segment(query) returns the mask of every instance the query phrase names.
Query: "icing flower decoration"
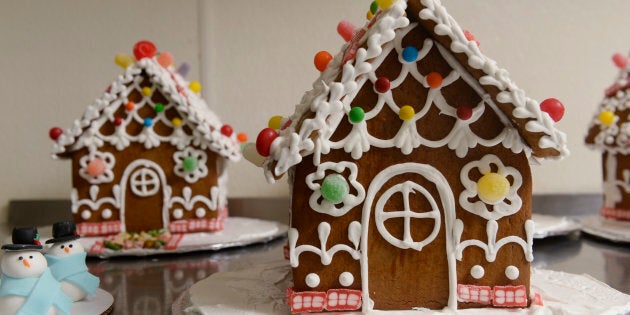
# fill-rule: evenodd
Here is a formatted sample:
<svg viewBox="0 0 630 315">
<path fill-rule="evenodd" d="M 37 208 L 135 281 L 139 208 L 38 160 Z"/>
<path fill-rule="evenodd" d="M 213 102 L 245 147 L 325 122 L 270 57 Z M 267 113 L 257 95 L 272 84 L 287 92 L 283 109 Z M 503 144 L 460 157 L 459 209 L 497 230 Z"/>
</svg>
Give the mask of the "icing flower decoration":
<svg viewBox="0 0 630 315">
<path fill-rule="evenodd" d="M 113 168 L 115 164 L 115 158 L 112 153 L 106 152 L 95 151 L 83 157 L 79 161 L 79 175 L 91 184 L 99 184 L 112 182 L 114 178 Z"/>
<path fill-rule="evenodd" d="M 306 182 L 308 186 L 313 192 L 309 200 L 309 203 L 312 209 L 318 212 L 328 214 L 332 216 L 337 217 L 344 215 L 350 210 L 361 203 L 365 197 L 365 190 L 361 184 L 357 181 L 358 168 L 356 164 L 349 162 L 340 162 L 336 163 L 330 162 L 326 162 L 319 165 L 317 171 L 306 176 Z M 347 178 L 343 174 L 348 169 L 350 173 Z"/>
<path fill-rule="evenodd" d="M 459 203 L 465 210 L 489 220 L 497 220 L 505 216 L 511 215 L 519 211 L 522 205 L 522 200 L 518 194 L 518 190 L 522 184 L 522 177 L 518 170 L 513 167 L 505 166 L 497 156 L 493 155 L 487 155 L 478 161 L 473 161 L 465 165 L 460 173 L 461 181 L 465 189 L 459 196 Z M 478 173 L 482 173 L 480 178 L 471 178 L 473 169 L 477 169 Z"/>
<path fill-rule="evenodd" d="M 600 125 L 601 130 L 595 138 L 595 142 L 598 143 L 612 145 L 619 134 L 620 129 L 617 123 L 619 118 L 612 110 L 605 109 L 596 116 L 594 120 L 596 125 Z"/>
<path fill-rule="evenodd" d="M 174 167 L 174 171 L 176 175 L 185 179 L 189 183 L 193 183 L 208 175 L 208 169 L 206 164 L 207 160 L 207 154 L 202 150 L 198 150 L 188 147 L 182 151 L 174 152 L 173 158 L 176 164 Z"/>
</svg>

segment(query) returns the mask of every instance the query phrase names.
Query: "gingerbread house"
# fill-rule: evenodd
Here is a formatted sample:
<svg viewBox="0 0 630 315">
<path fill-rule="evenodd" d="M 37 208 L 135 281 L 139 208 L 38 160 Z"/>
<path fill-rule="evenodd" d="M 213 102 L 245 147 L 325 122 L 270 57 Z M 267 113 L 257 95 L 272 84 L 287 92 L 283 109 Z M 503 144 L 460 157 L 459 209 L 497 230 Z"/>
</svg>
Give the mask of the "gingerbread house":
<svg viewBox="0 0 630 315">
<path fill-rule="evenodd" d="M 158 53 L 152 42 L 140 41 L 134 47 L 134 56 L 118 54 L 115 61 L 126 70 L 107 89 L 103 96 L 87 107 L 82 117 L 74 122 L 71 128 L 63 130 L 57 127 L 50 129 L 50 136 L 54 141 L 53 158 L 72 159 L 72 210 L 80 235 L 99 235 L 156 230 L 165 230 L 174 233 L 220 230 L 227 215 L 227 161 L 238 161 L 241 155 L 237 137 L 229 125 L 223 125 L 199 95 L 201 86 L 195 81 L 189 83 L 173 68 L 173 56 L 167 52 Z"/>
<path fill-rule="evenodd" d="M 601 216 L 618 220 L 630 221 L 630 105 L 630 68 L 627 56 L 618 53 L 613 56 L 613 61 L 620 70 L 619 74 L 614 83 L 605 90 L 605 97 L 599 105 L 591 121 L 585 141 L 588 147 L 602 151 L 603 181 L 603 189 L 604 203 L 600 211 Z"/>
<path fill-rule="evenodd" d="M 326 53 L 318 53 L 315 61 L 322 74 L 302 99 L 292 117 L 274 117 L 259 135 L 255 146 L 258 156 L 251 156 L 251 145 L 246 146 L 245 156 L 251 160 L 259 159 L 271 183 L 287 172 L 291 189 L 291 224 L 287 254 L 293 273 L 294 286 L 287 291 L 289 305 L 294 313 L 362 309 L 365 313 L 375 310 L 410 310 L 416 308 L 525 307 L 531 303 L 529 285 L 533 235 L 531 162 L 562 158 L 568 154 L 565 135 L 556 129 L 554 120 L 561 119 L 564 108 L 558 100 L 550 99 L 541 104 L 529 98 L 509 77 L 508 72 L 481 52 L 478 42 L 449 15 L 439 0 L 384 1 L 373 2 L 366 26 L 349 30 L 349 22 L 339 23 L 338 30 L 347 41 L 339 53 L 329 61 Z"/>
</svg>

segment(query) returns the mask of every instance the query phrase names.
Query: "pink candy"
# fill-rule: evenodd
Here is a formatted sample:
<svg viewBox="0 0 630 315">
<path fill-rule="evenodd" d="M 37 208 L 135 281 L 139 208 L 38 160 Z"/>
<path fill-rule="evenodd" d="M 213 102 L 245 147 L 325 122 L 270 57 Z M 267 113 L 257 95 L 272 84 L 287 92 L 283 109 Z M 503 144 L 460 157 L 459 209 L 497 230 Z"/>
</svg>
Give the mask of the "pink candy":
<svg viewBox="0 0 630 315">
<path fill-rule="evenodd" d="M 622 69 L 626 67 L 628 63 L 628 58 L 622 54 L 621 53 L 617 53 L 613 55 L 612 59 L 615 64 L 618 68 Z"/>
<path fill-rule="evenodd" d="M 96 158 L 94 159 L 88 163 L 87 167 L 87 171 L 89 175 L 96 177 L 103 174 L 106 170 L 106 166 L 104 162 L 100 158 Z"/>
<path fill-rule="evenodd" d="M 350 22 L 346 20 L 340 21 L 337 27 L 337 31 L 346 42 L 350 41 L 353 38 L 356 27 Z"/>
<path fill-rule="evenodd" d="M 166 68 L 172 64 L 173 64 L 174 59 L 171 53 L 167 52 L 162 52 L 157 58 L 158 63 L 163 67 Z"/>
</svg>

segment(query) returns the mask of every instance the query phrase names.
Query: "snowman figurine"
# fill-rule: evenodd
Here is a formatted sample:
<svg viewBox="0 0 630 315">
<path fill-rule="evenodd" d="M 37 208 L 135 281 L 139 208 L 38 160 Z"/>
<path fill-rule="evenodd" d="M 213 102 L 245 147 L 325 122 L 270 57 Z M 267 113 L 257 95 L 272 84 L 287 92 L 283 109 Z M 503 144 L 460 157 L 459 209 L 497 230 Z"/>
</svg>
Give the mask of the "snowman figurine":
<svg viewBox="0 0 630 315">
<path fill-rule="evenodd" d="M 69 314 L 72 302 L 61 290 L 61 285 L 52 275 L 45 258 L 40 252 L 42 248 L 37 229 L 32 227 L 26 228 L 14 228 L 12 235 L 13 243 L 1 247 L 4 253 L 0 262 L 0 266 L 2 270 L 2 276 L 0 282 L 0 315 L 11 314 L 25 315 L 30 314 Z"/>
<path fill-rule="evenodd" d="M 93 296 L 99 286 L 99 278 L 89 273 L 85 261 L 86 257 L 86 253 L 83 246 L 78 240 L 80 237 L 77 232 L 75 223 L 72 221 L 64 221 L 53 224 L 53 239 L 47 240 L 47 244 L 53 244 L 47 251 L 45 256 L 52 274 L 61 284 L 62 291 L 75 302 L 83 299 L 88 295 Z"/>
</svg>

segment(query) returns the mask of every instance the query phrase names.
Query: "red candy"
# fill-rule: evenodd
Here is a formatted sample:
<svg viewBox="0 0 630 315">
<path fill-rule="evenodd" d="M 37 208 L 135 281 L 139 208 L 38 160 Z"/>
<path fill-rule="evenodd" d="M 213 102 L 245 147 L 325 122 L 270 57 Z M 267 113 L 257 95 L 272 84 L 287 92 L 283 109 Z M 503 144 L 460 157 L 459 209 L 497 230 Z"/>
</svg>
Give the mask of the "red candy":
<svg viewBox="0 0 630 315">
<path fill-rule="evenodd" d="M 329 63 L 333 58 L 331 54 L 326 51 L 320 51 L 315 55 L 314 59 L 314 63 L 317 69 L 321 72 L 323 72 L 327 67 Z"/>
<path fill-rule="evenodd" d="M 628 63 L 628 58 L 622 54 L 621 53 L 617 53 L 613 55 L 612 59 L 615 64 L 618 68 L 622 69 L 626 67 Z"/>
<path fill-rule="evenodd" d="M 266 157 L 270 155 L 270 149 L 272 142 L 280 135 L 276 131 L 270 128 L 264 128 L 258 135 L 256 142 L 256 147 L 257 151 L 261 156 Z"/>
<path fill-rule="evenodd" d="M 467 120 L 471 118 L 473 113 L 473 111 L 471 107 L 467 105 L 462 105 L 457 108 L 457 115 L 459 119 L 463 120 Z"/>
<path fill-rule="evenodd" d="M 379 93 L 386 93 L 390 88 L 390 82 L 388 78 L 384 77 L 379 77 L 375 83 L 375 90 Z"/>
<path fill-rule="evenodd" d="M 468 41 L 473 41 L 478 46 L 480 46 L 480 44 L 472 33 L 467 30 L 465 30 L 463 31 L 465 36 Z"/>
<path fill-rule="evenodd" d="M 122 118 L 118 117 L 116 117 L 114 121 L 114 123 L 116 126 L 120 126 L 121 125 L 123 121 Z"/>
<path fill-rule="evenodd" d="M 554 98 L 551 98 L 544 100 L 540 105 L 541 110 L 549 114 L 550 117 L 556 122 L 560 121 L 562 118 L 565 112 L 565 108 L 563 104 L 558 100 Z"/>
<path fill-rule="evenodd" d="M 163 67 L 166 68 L 173 64 L 174 60 L 174 59 L 171 53 L 169 52 L 162 52 L 157 58 L 158 63 Z"/>
<path fill-rule="evenodd" d="M 49 130 L 49 136 L 51 139 L 56 141 L 63 133 L 63 131 L 61 128 L 57 127 L 54 127 Z"/>
<path fill-rule="evenodd" d="M 432 72 L 428 74 L 426 78 L 428 85 L 432 88 L 438 88 L 441 86 L 443 79 L 441 75 L 439 73 L 435 72 Z"/>
<path fill-rule="evenodd" d="M 222 134 L 228 137 L 230 137 L 231 136 L 233 132 L 233 128 L 229 125 L 225 124 L 227 125 L 223 125 L 220 130 Z"/>
<path fill-rule="evenodd" d="M 337 31 L 347 43 L 349 41 L 353 38 L 356 27 L 351 22 L 344 20 L 340 22 L 339 23 L 337 27 Z"/>
<path fill-rule="evenodd" d="M 136 60 L 140 60 L 144 58 L 152 58 L 157 53 L 157 49 L 156 47 L 152 42 L 143 40 L 136 43 L 133 48 L 133 53 L 136 59 Z"/>
</svg>

